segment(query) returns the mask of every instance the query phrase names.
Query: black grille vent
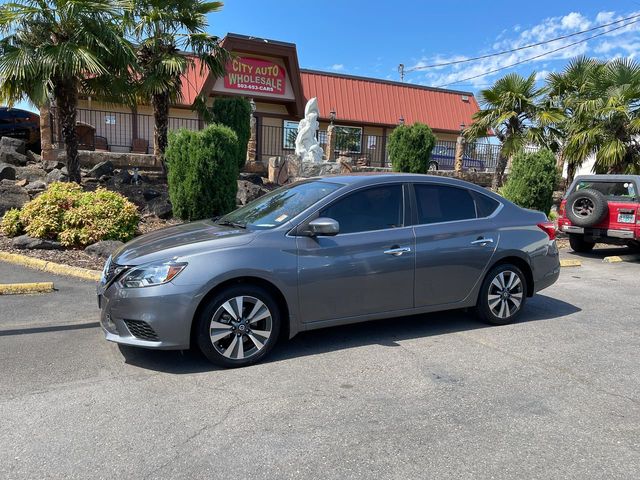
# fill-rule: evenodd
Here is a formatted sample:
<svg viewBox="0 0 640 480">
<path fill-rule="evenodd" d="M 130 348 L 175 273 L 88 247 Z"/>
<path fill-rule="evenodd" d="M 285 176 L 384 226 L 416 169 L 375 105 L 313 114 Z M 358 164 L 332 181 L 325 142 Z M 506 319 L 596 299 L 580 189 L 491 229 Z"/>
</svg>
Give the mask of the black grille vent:
<svg viewBox="0 0 640 480">
<path fill-rule="evenodd" d="M 149 324 L 143 321 L 135 320 L 129 320 L 125 319 L 124 322 L 132 335 L 137 338 L 150 341 L 158 341 L 157 334 Z"/>
</svg>

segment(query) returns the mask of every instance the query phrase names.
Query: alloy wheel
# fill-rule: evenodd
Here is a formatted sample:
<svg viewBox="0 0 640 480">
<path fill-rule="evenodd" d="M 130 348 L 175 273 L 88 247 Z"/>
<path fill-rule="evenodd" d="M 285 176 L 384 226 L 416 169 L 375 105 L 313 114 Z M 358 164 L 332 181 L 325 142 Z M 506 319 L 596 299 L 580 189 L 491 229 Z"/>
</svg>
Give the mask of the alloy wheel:
<svg viewBox="0 0 640 480">
<path fill-rule="evenodd" d="M 250 296 L 237 296 L 227 300 L 221 304 L 212 317 L 209 330 L 211 341 L 216 351 L 226 358 L 233 360 L 245 360 L 252 357 L 262 350 L 271 336 L 273 327 L 272 315 L 268 307 L 260 299 Z"/>
<path fill-rule="evenodd" d="M 489 287 L 488 296 L 488 305 L 493 315 L 501 319 L 505 319 L 516 314 L 521 306 L 524 293 L 523 288 L 523 284 L 518 274 L 510 270 L 504 270 L 496 275 Z"/>
<path fill-rule="evenodd" d="M 583 197 L 576 200 L 573 204 L 572 208 L 573 212 L 576 216 L 585 217 L 592 215 L 595 208 L 593 201 L 589 198 Z"/>
</svg>

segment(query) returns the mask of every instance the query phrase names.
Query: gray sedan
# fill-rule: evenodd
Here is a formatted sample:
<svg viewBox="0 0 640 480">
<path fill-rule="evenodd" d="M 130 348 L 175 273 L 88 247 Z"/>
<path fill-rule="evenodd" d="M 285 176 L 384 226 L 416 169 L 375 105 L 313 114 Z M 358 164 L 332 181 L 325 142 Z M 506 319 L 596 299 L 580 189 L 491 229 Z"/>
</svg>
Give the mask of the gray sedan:
<svg viewBox="0 0 640 480">
<path fill-rule="evenodd" d="M 421 175 L 380 174 L 327 177 L 307 180 L 281 188 L 221 218 L 188 223 L 144 235 L 123 246 L 107 261 L 98 290 L 102 326 L 108 340 L 123 344 L 156 349 L 186 349 L 196 345 L 214 363 L 227 367 L 247 366 L 264 358 L 280 338 L 290 338 L 300 331 L 364 321 L 453 309 L 474 307 L 481 320 L 498 326 L 514 321 L 523 310 L 527 298 L 556 282 L 560 270 L 554 227 L 542 213 L 523 209 L 480 187 L 462 181 Z"/>
</svg>

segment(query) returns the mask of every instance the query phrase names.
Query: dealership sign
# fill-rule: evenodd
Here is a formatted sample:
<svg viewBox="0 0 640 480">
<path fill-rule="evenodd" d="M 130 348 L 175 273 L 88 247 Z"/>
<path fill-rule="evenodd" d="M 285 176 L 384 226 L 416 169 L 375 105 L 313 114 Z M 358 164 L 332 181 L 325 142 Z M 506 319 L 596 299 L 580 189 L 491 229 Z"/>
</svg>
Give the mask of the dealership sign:
<svg viewBox="0 0 640 480">
<path fill-rule="evenodd" d="M 285 95 L 285 72 L 283 67 L 271 61 L 257 58 L 247 57 L 236 57 L 227 65 L 227 72 L 224 78 L 224 88 L 229 89 L 280 95 Z"/>
</svg>

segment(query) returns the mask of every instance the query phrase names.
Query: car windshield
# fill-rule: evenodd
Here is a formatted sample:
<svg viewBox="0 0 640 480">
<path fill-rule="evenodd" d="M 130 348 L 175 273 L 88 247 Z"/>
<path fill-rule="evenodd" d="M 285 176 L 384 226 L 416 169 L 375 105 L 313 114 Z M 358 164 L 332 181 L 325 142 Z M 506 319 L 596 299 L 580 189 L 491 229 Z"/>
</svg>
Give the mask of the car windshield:
<svg viewBox="0 0 640 480">
<path fill-rule="evenodd" d="M 218 219 L 216 223 L 232 225 L 243 228 L 262 229 L 271 229 L 283 224 L 320 200 L 344 185 L 316 180 L 299 183 L 280 188 Z"/>
<path fill-rule="evenodd" d="M 598 191 L 607 197 L 621 197 L 634 198 L 638 195 L 634 183 L 631 181 L 591 181 L 583 180 L 578 182 L 575 190 L 587 189 L 585 188 L 593 189 Z"/>
</svg>

